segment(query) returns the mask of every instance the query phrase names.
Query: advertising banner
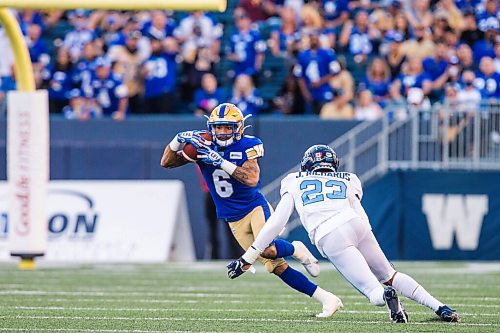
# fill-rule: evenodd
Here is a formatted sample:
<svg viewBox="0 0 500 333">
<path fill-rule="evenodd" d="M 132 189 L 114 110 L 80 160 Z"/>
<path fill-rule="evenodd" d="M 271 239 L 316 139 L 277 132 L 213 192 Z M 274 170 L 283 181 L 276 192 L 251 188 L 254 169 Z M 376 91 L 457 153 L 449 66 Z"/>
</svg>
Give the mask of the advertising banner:
<svg viewBox="0 0 500 333">
<path fill-rule="evenodd" d="M 160 262 L 170 260 L 190 261 L 195 259 L 191 230 L 186 205 L 184 186 L 181 181 L 135 181 L 50 181 L 48 193 L 48 214 L 45 227 L 48 232 L 48 246 L 43 260 L 49 261 L 82 262 Z M 0 183 L 0 260 L 10 260 L 10 254 L 7 247 L 7 242 L 12 233 L 6 198 L 7 187 L 5 183 Z"/>
<path fill-rule="evenodd" d="M 47 231 L 44 218 L 46 214 L 47 184 L 49 177 L 49 130 L 48 101 L 47 90 L 32 92 L 23 92 L 17 91 L 9 92 L 7 96 L 8 105 L 7 148 L 7 168 L 9 207 L 9 214 L 11 227 L 9 249 L 10 253 L 28 258 L 44 254 L 47 246 Z"/>
</svg>

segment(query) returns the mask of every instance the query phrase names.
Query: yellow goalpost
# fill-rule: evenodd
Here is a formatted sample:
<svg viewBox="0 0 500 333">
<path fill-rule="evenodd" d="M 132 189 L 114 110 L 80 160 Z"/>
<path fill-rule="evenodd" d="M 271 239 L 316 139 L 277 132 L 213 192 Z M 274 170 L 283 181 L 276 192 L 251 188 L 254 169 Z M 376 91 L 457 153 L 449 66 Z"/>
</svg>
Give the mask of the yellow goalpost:
<svg viewBox="0 0 500 333">
<path fill-rule="evenodd" d="M 9 39 L 14 55 L 14 67 L 17 87 L 17 91 L 9 92 L 7 96 L 8 111 L 7 118 L 7 167 L 9 232 L 8 237 L 9 250 L 12 256 L 20 256 L 19 269 L 35 269 L 34 257 L 43 255 L 47 247 L 48 236 L 47 225 L 47 189 L 49 178 L 49 132 L 48 99 L 47 91 L 43 90 L 36 91 L 32 65 L 27 46 L 16 18 L 8 8 L 25 9 L 98 9 L 139 10 L 162 9 L 192 11 L 198 10 L 225 11 L 227 0 L 60 0 L 0 0 L 0 24 L 4 29 Z"/>
</svg>

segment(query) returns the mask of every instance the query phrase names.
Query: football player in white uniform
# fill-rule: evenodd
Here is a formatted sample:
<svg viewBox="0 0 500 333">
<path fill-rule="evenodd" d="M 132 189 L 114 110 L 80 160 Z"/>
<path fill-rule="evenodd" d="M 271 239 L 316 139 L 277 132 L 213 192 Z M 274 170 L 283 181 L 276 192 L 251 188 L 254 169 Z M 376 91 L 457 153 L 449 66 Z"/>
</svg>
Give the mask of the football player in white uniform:
<svg viewBox="0 0 500 333">
<path fill-rule="evenodd" d="M 267 222 L 252 245 L 241 258 L 235 260 L 228 265 L 228 274 L 231 279 L 244 273 L 262 252 L 282 230 L 295 208 L 304 227 L 307 231 L 311 241 L 323 256 L 327 258 L 348 281 L 375 306 L 388 305 L 391 321 L 404 323 L 409 319 L 399 301 L 396 290 L 405 296 L 432 309 L 442 320 L 452 322 L 460 321 L 460 316 L 454 311 L 428 293 L 421 285 L 408 275 L 396 271 L 385 256 L 373 234 L 368 218 L 360 202 L 363 193 L 360 181 L 354 173 L 338 172 L 339 159 L 333 149 L 325 145 L 314 145 L 305 152 L 301 162 L 301 171 L 290 174 L 281 181 L 281 199 L 274 213 Z M 380 283 L 386 284 L 385 289 Z"/>
</svg>

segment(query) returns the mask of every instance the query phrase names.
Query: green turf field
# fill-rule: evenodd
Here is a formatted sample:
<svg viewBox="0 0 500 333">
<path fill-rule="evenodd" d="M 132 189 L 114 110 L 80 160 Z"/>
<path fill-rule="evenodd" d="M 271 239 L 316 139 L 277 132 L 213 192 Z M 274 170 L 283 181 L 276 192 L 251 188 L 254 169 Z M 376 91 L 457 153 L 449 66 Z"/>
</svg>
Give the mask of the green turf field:
<svg viewBox="0 0 500 333">
<path fill-rule="evenodd" d="M 322 265 L 322 275 L 315 280 L 326 289 L 332 291 L 343 299 L 344 308 L 329 319 L 316 319 L 313 315 L 320 311 L 320 306 L 312 300 L 289 289 L 276 278 L 264 272 L 263 266 L 258 266 L 256 276 L 248 273 L 233 281 L 227 278 L 224 262 L 211 263 L 144 265 L 101 265 L 41 266 L 35 271 L 19 271 L 16 265 L 0 264 L 0 332 L 257 332 L 466 332 L 500 332 L 500 263 L 397 263 L 396 268 L 410 274 L 433 294 L 459 311 L 464 321 L 458 324 L 441 322 L 430 310 L 409 300 L 404 301 L 411 322 L 407 324 L 393 324 L 389 322 L 386 309 L 372 306 L 326 263 Z"/>
</svg>

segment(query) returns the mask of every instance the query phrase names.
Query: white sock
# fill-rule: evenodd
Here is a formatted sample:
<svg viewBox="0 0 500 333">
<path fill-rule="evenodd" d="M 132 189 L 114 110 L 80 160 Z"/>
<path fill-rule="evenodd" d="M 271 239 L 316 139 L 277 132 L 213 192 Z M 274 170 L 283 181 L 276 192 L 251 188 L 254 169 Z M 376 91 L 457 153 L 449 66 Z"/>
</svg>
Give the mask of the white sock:
<svg viewBox="0 0 500 333">
<path fill-rule="evenodd" d="M 376 288 L 370 292 L 367 295 L 371 304 L 377 306 L 383 306 L 387 303 L 385 303 L 384 294 L 384 288 L 381 286 Z"/>
<path fill-rule="evenodd" d="M 307 254 L 303 249 L 303 247 L 298 244 L 297 245 L 298 241 L 294 241 L 291 243 L 294 247 L 294 251 L 292 255 L 292 257 L 302 263 L 306 261 L 307 259 Z"/>
<path fill-rule="evenodd" d="M 409 276 L 403 273 L 397 272 L 394 277 L 391 285 L 403 295 L 417 302 L 430 308 L 434 311 L 437 311 L 440 306 L 444 305 L 429 293 L 417 282 Z"/>
<path fill-rule="evenodd" d="M 318 301 L 323 304 L 329 300 L 333 294 L 325 290 L 318 286 L 312 296 L 312 298 Z"/>
</svg>

